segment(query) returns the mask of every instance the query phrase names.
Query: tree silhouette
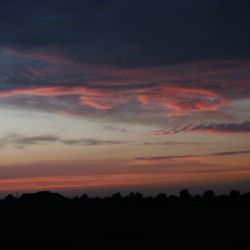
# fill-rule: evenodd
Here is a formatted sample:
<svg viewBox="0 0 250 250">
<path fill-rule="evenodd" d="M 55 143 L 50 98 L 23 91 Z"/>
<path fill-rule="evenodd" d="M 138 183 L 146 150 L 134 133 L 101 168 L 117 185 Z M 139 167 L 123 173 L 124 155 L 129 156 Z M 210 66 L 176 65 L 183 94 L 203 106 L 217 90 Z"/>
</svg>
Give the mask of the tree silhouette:
<svg viewBox="0 0 250 250">
<path fill-rule="evenodd" d="M 205 191 L 202 197 L 204 198 L 202 199 L 208 200 L 212 200 L 215 196 L 215 194 L 213 190 L 209 190 Z"/>
<path fill-rule="evenodd" d="M 240 198 L 240 192 L 237 190 L 231 190 L 229 194 L 229 197 L 232 199 L 236 199 Z"/>
<path fill-rule="evenodd" d="M 167 195 L 163 193 L 161 193 L 157 195 L 156 198 L 156 199 L 160 201 L 164 201 L 167 200 Z"/>
<path fill-rule="evenodd" d="M 114 193 L 111 198 L 113 199 L 111 200 L 119 201 L 123 198 L 122 197 L 120 193 L 121 192 L 116 192 L 118 193 Z"/>
<path fill-rule="evenodd" d="M 184 190 L 181 190 L 179 194 L 179 198 L 184 201 L 187 200 L 188 200 L 192 197 L 191 196 L 188 190 L 186 189 L 182 189 Z"/>
<path fill-rule="evenodd" d="M 11 202 L 17 199 L 11 194 L 10 194 L 6 196 L 4 200 L 8 202 Z"/>
<path fill-rule="evenodd" d="M 80 200 L 84 200 L 82 201 L 87 200 L 88 200 L 89 197 L 88 196 L 85 192 L 84 194 L 80 196 Z"/>
</svg>

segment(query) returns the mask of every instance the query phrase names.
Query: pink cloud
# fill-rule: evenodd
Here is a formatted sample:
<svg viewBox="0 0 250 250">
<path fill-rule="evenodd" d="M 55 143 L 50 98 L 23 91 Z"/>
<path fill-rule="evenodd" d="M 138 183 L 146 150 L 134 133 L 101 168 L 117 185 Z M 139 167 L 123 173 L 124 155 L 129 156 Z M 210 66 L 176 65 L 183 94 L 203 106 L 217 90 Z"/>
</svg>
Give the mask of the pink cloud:
<svg viewBox="0 0 250 250">
<path fill-rule="evenodd" d="M 21 88 L 6 90 L 0 92 L 0 97 L 6 97 L 22 95 L 41 96 L 53 97 L 56 96 L 78 96 L 80 104 L 89 106 L 99 110 L 107 110 L 111 109 L 115 106 L 125 103 L 127 103 L 132 99 L 134 99 L 144 106 L 152 105 L 153 106 L 160 106 L 166 109 L 171 114 L 180 114 L 201 111 L 216 111 L 222 106 L 229 103 L 229 100 L 214 92 L 203 89 L 187 88 L 183 88 L 171 86 L 165 86 L 161 85 L 156 87 L 143 87 L 131 90 L 132 89 L 111 89 L 84 87 L 80 86 L 72 87 L 59 86 L 39 87 Z"/>
<path fill-rule="evenodd" d="M 112 92 L 106 93 L 105 91 L 92 88 L 82 87 L 71 87 L 55 86 L 50 87 L 39 87 L 23 88 L 13 89 L 5 91 L 0 92 L 0 97 L 6 97 L 22 95 L 41 96 L 51 97 L 58 96 L 69 96 L 71 95 L 75 96 L 79 96 L 79 102 L 80 104 L 89 106 L 99 110 L 103 110 L 112 109 L 113 106 L 118 105 L 124 102 L 124 99 L 122 99 L 121 96 L 112 95 L 114 94 Z"/>
<path fill-rule="evenodd" d="M 220 107 L 229 103 L 229 100 L 214 92 L 203 89 L 193 88 L 188 88 L 169 86 L 163 86 L 154 90 L 151 94 L 151 92 L 144 94 L 138 96 L 138 101 L 144 105 L 150 105 L 155 104 L 163 107 L 169 110 L 171 114 L 181 114 L 193 112 L 210 111 L 217 111 Z"/>
<path fill-rule="evenodd" d="M 228 67 L 228 62 L 205 62 L 172 66 L 167 66 L 155 68 L 124 68 L 112 67 L 104 65 L 88 65 L 69 61 L 65 58 L 57 55 L 13 52 L 23 57 L 28 57 L 54 64 L 44 67 L 41 73 L 29 65 L 30 69 L 26 72 L 20 72 L 25 79 L 36 78 L 36 86 L 40 86 L 39 81 L 41 77 L 47 85 L 42 87 L 28 87 L 6 90 L 0 92 L 0 97 L 4 97 L 20 95 L 46 96 L 50 97 L 57 96 L 78 96 L 79 103 L 93 108 L 99 110 L 110 110 L 119 105 L 128 103 L 131 101 L 136 101 L 146 109 L 149 107 L 158 107 L 164 110 L 166 115 L 181 115 L 196 112 L 215 112 L 235 99 L 249 96 L 249 75 L 243 72 L 248 72 L 250 68 L 250 63 L 243 61 L 232 61 Z M 75 87 L 68 87 L 73 85 L 74 81 L 79 82 L 83 81 L 88 83 L 87 87 L 82 86 L 78 82 Z M 57 83 L 62 82 L 61 86 L 48 86 L 50 80 Z M 68 86 L 63 83 L 69 82 Z"/>
</svg>

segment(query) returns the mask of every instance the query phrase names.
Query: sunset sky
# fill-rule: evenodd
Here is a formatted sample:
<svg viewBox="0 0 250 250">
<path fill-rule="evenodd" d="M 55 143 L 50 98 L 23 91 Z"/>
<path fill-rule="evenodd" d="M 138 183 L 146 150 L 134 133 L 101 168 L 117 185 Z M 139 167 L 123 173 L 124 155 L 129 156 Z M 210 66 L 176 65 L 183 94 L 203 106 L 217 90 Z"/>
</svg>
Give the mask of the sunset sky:
<svg viewBox="0 0 250 250">
<path fill-rule="evenodd" d="M 128 190 L 145 192 L 172 191 L 187 188 L 198 190 L 213 188 L 223 191 L 232 186 L 243 190 L 250 187 L 250 1 L 245 0 L 62 0 L 1 0 L 0 11 L 0 194 L 43 190 L 54 190 L 68 193 L 87 192 L 96 194 Z"/>
</svg>

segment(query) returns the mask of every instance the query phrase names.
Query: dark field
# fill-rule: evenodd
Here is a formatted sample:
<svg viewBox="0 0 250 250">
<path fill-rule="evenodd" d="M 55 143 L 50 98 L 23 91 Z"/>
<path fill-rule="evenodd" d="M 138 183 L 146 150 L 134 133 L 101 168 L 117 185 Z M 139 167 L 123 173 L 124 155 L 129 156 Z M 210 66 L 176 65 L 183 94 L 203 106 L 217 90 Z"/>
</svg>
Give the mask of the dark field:
<svg viewBox="0 0 250 250">
<path fill-rule="evenodd" d="M 112 198 L 100 199 L 90 199 L 85 197 L 68 200 L 56 194 L 44 193 L 27 196 L 16 200 L 11 197 L 0 202 L 1 219 L 0 224 L 1 236 L 0 249 L 34 249 L 38 250 L 57 249 L 163 249 L 224 249 L 231 250 L 250 249 L 250 201 L 249 194 L 216 197 L 212 195 L 201 197 L 186 196 L 185 191 L 180 198 L 173 196 L 167 198 L 163 195 L 156 198 L 144 198 L 137 194 L 122 198 L 118 194 Z"/>
</svg>

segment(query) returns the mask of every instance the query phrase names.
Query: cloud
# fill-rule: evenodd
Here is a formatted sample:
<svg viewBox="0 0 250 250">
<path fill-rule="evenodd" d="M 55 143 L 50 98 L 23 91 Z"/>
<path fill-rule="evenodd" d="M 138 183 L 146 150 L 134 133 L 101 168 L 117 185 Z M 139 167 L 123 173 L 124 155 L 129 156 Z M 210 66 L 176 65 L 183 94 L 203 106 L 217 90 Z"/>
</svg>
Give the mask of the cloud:
<svg viewBox="0 0 250 250">
<path fill-rule="evenodd" d="M 129 132 L 129 130 L 127 128 L 123 127 L 116 126 L 108 124 L 105 125 L 105 124 L 101 127 L 105 130 L 114 131 L 124 133 Z"/>
<path fill-rule="evenodd" d="M 147 105 L 157 104 L 164 107 L 168 110 L 170 110 L 170 114 L 180 114 L 193 112 L 210 111 L 216 111 L 222 106 L 229 103 L 229 100 L 212 91 L 200 88 L 190 88 L 167 86 L 161 86 L 163 87 L 156 88 L 151 92 L 146 93 L 148 94 L 139 95 L 138 99 L 142 104 Z"/>
<path fill-rule="evenodd" d="M 130 142 L 126 141 L 110 140 L 101 140 L 88 138 L 86 139 L 60 139 L 59 142 L 60 142 L 67 145 L 73 145 L 86 146 L 90 146 L 107 145 L 113 145 L 126 144 Z"/>
<path fill-rule="evenodd" d="M 57 0 L 34 1 L 30 0 L 23 2 L 16 0 L 2 0 L 1 5 L 1 24 L 0 31 L 2 35 L 0 41 L 0 46 L 7 46 L 23 51 L 42 53 L 46 52 L 50 56 L 49 60 L 56 60 L 60 57 L 68 61 L 82 62 L 90 64 L 106 64 L 127 67 L 155 66 L 171 64 L 206 60 L 235 59 L 249 58 L 250 52 L 249 44 L 250 36 L 248 32 L 250 25 L 248 10 L 250 6 L 249 1 L 245 0 L 236 3 L 232 0 L 212 1 L 186 0 L 168 1 L 157 0 L 153 1 L 147 0 L 112 1 L 88 0 L 73 2 L 65 0 L 60 1 L 60 9 Z"/>
<path fill-rule="evenodd" d="M 206 154 L 196 154 L 186 155 L 168 156 L 162 156 L 144 157 L 137 157 L 136 160 L 163 160 L 180 159 L 191 158 L 198 157 L 202 157 L 219 156 L 230 156 L 235 155 L 250 154 L 250 150 L 246 150 L 244 151 L 229 151 L 216 153 Z"/>
<path fill-rule="evenodd" d="M 41 110 L 82 117 L 92 116 L 113 119 L 135 120 L 136 116 L 149 116 L 149 112 L 161 116 L 183 116 L 191 114 L 199 118 L 204 114 L 215 114 L 234 102 L 250 97 L 250 49 L 249 44 L 250 36 L 247 31 L 250 27 L 249 2 L 244 0 L 239 3 L 231 0 L 214 1 L 182 0 L 152 1 L 148 0 L 120 1 L 83 0 L 72 3 L 66 0 L 60 1 L 60 9 L 56 0 L 38 2 L 27 0 L 23 3 L 17 0 L 2 0 L 0 6 L 1 19 L 0 58 L 0 104 L 18 108 L 27 108 L 29 100 L 33 102 L 44 97 L 40 104 L 28 105 L 34 109 Z M 143 124 L 146 118 L 137 118 Z"/>
<path fill-rule="evenodd" d="M 47 145 L 53 143 L 60 143 L 65 145 L 80 146 L 90 146 L 109 145 L 116 145 L 129 143 L 127 141 L 109 140 L 102 140 L 91 138 L 69 139 L 63 138 L 56 136 L 49 135 L 33 136 L 28 136 L 17 134 L 11 134 L 0 138 L 0 148 L 4 148 L 8 146 L 12 146 L 16 148 L 22 149 L 30 146 L 37 145 Z"/>
<path fill-rule="evenodd" d="M 23 96 L 21 95 L 30 96 L 43 96 L 47 97 L 66 96 L 79 96 L 79 102 L 80 104 L 89 106 L 99 110 L 106 110 L 110 109 L 114 106 L 124 102 L 125 100 L 122 99 L 121 96 L 116 97 L 114 96 L 109 96 L 113 94 L 111 93 L 105 92 L 96 88 L 92 88 L 79 86 L 74 87 L 56 86 L 52 86 L 48 87 L 41 87 L 21 88 L 8 90 L 0 92 L 0 97 Z M 126 99 L 126 97 L 123 98 Z"/>
<path fill-rule="evenodd" d="M 198 142 L 187 142 L 171 141 L 167 141 L 165 142 L 145 142 L 138 145 L 151 146 L 174 146 L 191 145 L 207 145 L 212 143 Z"/>
<path fill-rule="evenodd" d="M 133 105 L 135 111 L 139 105 L 142 112 L 150 112 L 152 108 L 163 116 L 181 116 L 193 113 L 216 113 L 236 101 L 250 97 L 249 73 L 250 67 L 250 61 L 243 60 L 227 61 L 211 61 L 195 63 L 169 65 L 145 68 L 122 68 L 105 65 L 96 65 L 77 63 L 65 63 L 60 60 L 56 62 L 48 60 L 46 56 L 36 56 L 36 54 L 17 53 L 13 51 L 1 49 L 0 54 L 2 58 L 0 62 L 2 66 L 1 71 L 0 104 L 12 104 L 21 107 L 26 105 L 21 101 L 25 98 L 27 102 L 35 102 L 43 97 L 42 105 L 29 105 L 36 109 L 62 113 L 64 111 L 74 114 L 86 114 L 86 107 L 90 115 L 95 116 L 95 111 L 113 114 L 113 110 L 134 112 L 129 109 L 129 105 Z"/>
<path fill-rule="evenodd" d="M 174 128 L 167 130 L 161 130 L 155 131 L 155 135 L 167 135 L 176 134 L 184 132 L 204 132 L 212 134 L 246 134 L 250 133 L 250 122 L 248 121 L 244 121 L 246 122 L 238 123 L 229 122 L 223 123 L 212 123 L 214 122 L 207 123 L 203 123 L 196 125 L 189 125 L 179 128 Z"/>
<path fill-rule="evenodd" d="M 77 86 L 73 87 L 59 86 L 52 86 L 48 87 L 14 88 L 0 91 L 0 97 L 25 96 L 43 96 L 47 97 L 74 96 L 79 96 L 79 104 L 89 106 L 98 110 L 107 110 L 111 109 L 115 106 L 130 102 L 132 100 L 138 100 L 143 105 L 159 105 L 170 111 L 170 113 L 180 114 L 198 111 L 216 111 L 223 105 L 227 104 L 229 101 L 214 92 L 202 89 L 184 88 L 168 86 L 151 87 L 151 86 L 140 88 L 140 86 L 131 90 L 129 86 L 125 89 L 116 88 L 112 89 L 100 87 L 89 87 Z"/>
</svg>

